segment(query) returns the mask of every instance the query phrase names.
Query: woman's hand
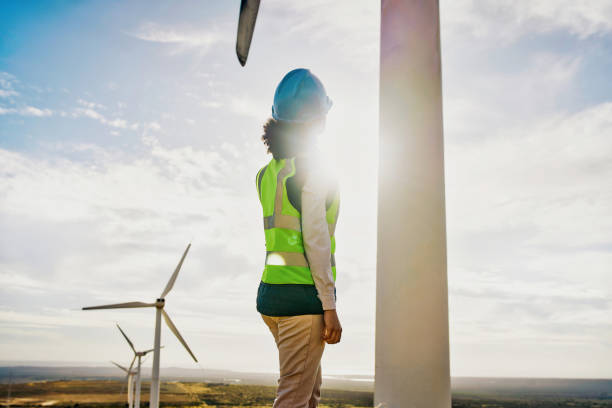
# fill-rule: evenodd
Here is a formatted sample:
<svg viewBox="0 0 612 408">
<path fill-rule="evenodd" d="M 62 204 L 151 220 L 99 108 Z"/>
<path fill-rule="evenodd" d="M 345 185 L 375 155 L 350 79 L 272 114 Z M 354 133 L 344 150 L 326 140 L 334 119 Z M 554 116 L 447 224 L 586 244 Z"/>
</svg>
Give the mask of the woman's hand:
<svg viewBox="0 0 612 408">
<path fill-rule="evenodd" d="M 339 342 L 341 338 L 342 328 L 337 314 L 335 309 L 333 310 L 324 310 L 324 327 L 322 336 L 323 340 L 330 344 L 335 344 Z"/>
</svg>

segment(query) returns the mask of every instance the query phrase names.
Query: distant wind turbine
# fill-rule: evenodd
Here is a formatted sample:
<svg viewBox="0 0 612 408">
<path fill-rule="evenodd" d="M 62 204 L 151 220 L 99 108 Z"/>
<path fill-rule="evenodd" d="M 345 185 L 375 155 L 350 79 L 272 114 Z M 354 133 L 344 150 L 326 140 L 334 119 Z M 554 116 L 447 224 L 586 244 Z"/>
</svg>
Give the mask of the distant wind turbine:
<svg viewBox="0 0 612 408">
<path fill-rule="evenodd" d="M 134 398 L 134 407 L 139 408 L 140 406 L 141 380 L 141 359 L 150 352 L 155 350 L 151 349 L 143 351 L 136 351 L 132 342 L 117 323 L 117 327 L 127 342 L 134 353 L 134 357 L 130 365 L 130 371 L 133 366 L 136 359 L 138 360 L 136 369 L 135 374 L 134 385 L 135 389 Z M 162 345 L 160 348 L 164 348 Z"/>
<path fill-rule="evenodd" d="M 132 371 L 132 366 L 134 362 L 133 359 L 129 369 L 113 361 L 110 362 L 126 373 L 127 386 L 127 390 L 128 408 L 133 408 L 134 406 L 133 389 L 134 385 L 133 378 L 136 373 L 135 371 Z"/>
<path fill-rule="evenodd" d="M 189 244 L 183 254 L 175 270 L 162 293 L 154 303 L 136 302 L 132 302 L 90 307 L 84 307 L 83 310 L 110 309 L 156 307 L 156 317 L 153 354 L 153 361 L 151 387 L 150 394 L 150 408 L 159 408 L 159 400 L 160 380 L 159 375 L 160 353 L 161 321 L 162 314 L 167 325 L 194 360 L 197 363 L 197 359 L 164 309 L 165 303 L 165 297 L 172 289 L 184 260 L 190 248 L 191 244 Z"/>
</svg>

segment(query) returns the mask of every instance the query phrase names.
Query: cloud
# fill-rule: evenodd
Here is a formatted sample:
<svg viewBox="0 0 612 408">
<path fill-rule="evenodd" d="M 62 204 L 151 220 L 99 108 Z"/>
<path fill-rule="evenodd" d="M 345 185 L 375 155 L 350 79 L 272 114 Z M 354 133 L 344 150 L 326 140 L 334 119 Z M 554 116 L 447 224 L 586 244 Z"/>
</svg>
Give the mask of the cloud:
<svg viewBox="0 0 612 408">
<path fill-rule="evenodd" d="M 146 127 L 148 130 L 157 131 L 161 131 L 162 128 L 160 124 L 156 122 L 151 122 L 147 124 Z"/>
<path fill-rule="evenodd" d="M 66 333 L 83 318 L 75 310 L 87 304 L 153 298 L 165 284 L 186 244 L 191 241 L 193 246 L 173 293 L 171 315 L 194 349 L 210 341 L 206 336 L 233 337 L 240 332 L 265 333 L 259 321 L 245 316 L 244 310 L 253 311 L 252 301 L 259 277 L 262 249 L 253 242 L 264 242 L 260 229 L 260 211 L 253 195 L 251 162 L 192 147 L 167 148 L 151 135 L 143 139 L 145 155 L 135 157 L 109 147 L 63 144 L 55 146 L 52 156 L 31 157 L 27 154 L 0 149 L 0 160 L 3 164 L 0 180 L 0 289 L 10 309 L 0 310 L 0 327 L 11 336 L 2 343 L 12 351 L 19 347 L 9 339 L 38 334 Z M 104 313 L 88 316 L 90 323 L 82 327 L 108 327 L 118 318 L 132 327 L 149 329 L 148 321 L 143 322 L 142 313 Z M 61 157 L 76 157 L 69 153 L 87 151 L 92 158 L 86 161 L 72 161 Z M 37 301 L 24 304 L 20 299 L 34 299 Z M 41 304 L 49 307 L 45 313 L 40 313 Z M 223 148 L 235 151 L 227 142 Z M 207 318 L 207 329 L 200 323 Z M 82 359 L 92 359 L 83 353 Z"/>
<path fill-rule="evenodd" d="M 137 123 L 131 123 L 124 119 L 118 118 L 113 119 L 109 119 L 102 114 L 98 111 L 89 107 L 85 108 L 79 108 L 74 109 L 71 114 L 72 118 L 86 117 L 97 121 L 105 125 L 115 128 L 137 130 L 140 125 Z"/>
<path fill-rule="evenodd" d="M 582 39 L 593 36 L 612 32 L 612 5 L 607 1 L 577 2 L 569 0 L 544 1 L 516 0 L 506 0 L 491 2 L 472 0 L 445 0 L 440 3 L 441 23 L 444 31 L 448 34 L 442 37 L 446 41 L 453 41 L 455 36 L 466 36 L 483 40 L 491 46 L 499 46 L 499 42 L 510 43 L 529 33 L 541 34 L 557 31 L 566 31 Z M 480 41 L 476 46 L 484 44 Z"/>
<path fill-rule="evenodd" d="M 116 318 L 143 332 L 143 343 L 151 340 L 149 311 L 88 313 L 87 331 L 72 327 L 80 314 L 67 308 L 125 300 L 147 300 L 159 293 L 189 239 L 194 243 L 172 296 L 171 315 L 194 349 L 215 350 L 206 360 L 209 365 L 244 369 L 256 359 L 236 352 L 245 348 L 240 332 L 269 349 L 259 368 L 273 369 L 273 342 L 257 318 L 253 306 L 262 260 L 261 212 L 254 194 L 253 172 L 267 160 L 257 136 L 262 119 L 269 116 L 271 90 L 286 65 L 316 62 L 335 103 L 324 138 L 338 148 L 329 161 L 340 166 L 343 206 L 338 232 L 338 302 L 347 336 L 330 366 L 338 372 L 353 364 L 364 370 L 372 370 L 376 242 L 377 83 L 379 2 L 293 2 L 263 1 L 254 44 L 262 63 L 277 61 L 263 72 L 228 70 L 211 54 L 219 42 L 234 40 L 235 20 L 227 40 L 217 37 L 217 31 L 167 24 L 144 24 L 132 33 L 134 46 L 183 53 L 186 63 L 161 67 L 174 78 L 160 99 L 95 102 L 95 96 L 47 105 L 55 116 L 88 118 L 105 126 L 108 134 L 139 125 L 143 140 L 109 138 L 106 145 L 37 140 L 37 152 L 0 150 L 0 295 L 8 307 L 0 308 L 0 325 L 13 341 L 3 339 L 0 349 L 15 355 L 51 354 L 92 360 L 90 348 L 105 339 Z M 610 18 L 603 3 L 458 1 L 441 3 L 444 90 L 451 343 L 461 351 L 452 353 L 453 373 L 474 374 L 610 375 L 609 366 L 597 371 L 591 361 L 609 361 L 611 300 L 610 173 L 610 107 L 607 102 L 592 106 L 574 104 L 591 67 L 600 64 L 599 56 L 574 50 L 558 55 L 559 49 L 525 48 L 520 39 L 549 40 L 549 34 L 568 34 L 590 46 L 609 33 Z M 23 106 L 40 106 L 54 94 L 35 94 L 13 76 L 0 74 L 0 88 L 24 99 Z M 124 78 L 100 78 L 109 89 L 125 90 Z M 4 115 L 27 112 L 6 99 Z M 169 346 L 163 361 L 182 361 L 183 353 L 177 359 Z M 552 358 L 564 362 L 566 371 L 556 371 Z M 136 144 L 137 153 L 124 150 L 125 141 Z M 200 77 L 180 75 L 187 65 Z M 127 107 L 144 116 L 141 120 L 127 115 Z M 572 353 L 577 350 L 593 350 L 591 357 Z M 108 344 L 100 344 L 100 354 L 112 351 Z M 37 339 L 51 337 L 53 349 Z M 531 361 L 529 372 L 517 355 Z M 190 63 L 203 54 L 202 65 Z"/>
<path fill-rule="evenodd" d="M 453 338 L 459 343 L 529 344 L 540 348 L 546 342 L 599 345 L 610 333 L 609 317 L 612 313 L 612 283 L 608 273 L 612 258 L 612 165 L 609 158 L 612 147 L 612 103 L 604 103 L 569 115 L 550 115 L 539 120 L 505 128 L 488 129 L 487 137 L 480 137 L 478 143 L 451 143 L 446 146 L 447 208 L 449 259 L 449 276 Z"/>
<path fill-rule="evenodd" d="M 248 117 L 260 121 L 268 115 L 270 115 L 270 108 L 268 107 L 269 103 L 268 101 L 257 101 L 245 96 L 239 97 L 230 98 L 229 107 L 235 114 Z"/>
<path fill-rule="evenodd" d="M 485 63 L 476 69 L 472 64 L 453 56 L 449 56 L 444 73 L 444 118 L 445 126 L 451 133 L 453 137 L 449 139 L 450 143 L 457 142 L 476 141 L 493 136 L 492 131 L 502 124 L 509 126 L 541 119 L 543 115 L 548 115 L 557 112 L 560 105 L 565 104 L 574 88 L 584 61 L 579 57 L 545 53 L 536 53 L 524 58 L 520 66 L 512 68 L 505 67 L 511 72 L 503 72 Z"/>
<path fill-rule="evenodd" d="M 106 108 L 107 107 L 101 104 L 81 99 L 78 99 L 77 102 L 80 105 L 90 109 L 94 109 L 105 110 Z M 123 106 L 119 106 L 120 108 Z"/>
<path fill-rule="evenodd" d="M 559 2 L 517 2 L 444 1 L 440 4 L 442 37 L 448 265 L 452 364 L 455 375 L 469 375 L 477 370 L 482 375 L 547 375 L 554 366 L 557 375 L 570 376 L 589 372 L 591 376 L 610 376 L 609 369 L 580 361 L 611 358 L 607 344 L 612 332 L 606 316 L 612 315 L 612 283 L 606 271 L 612 263 L 612 227 L 606 214 L 612 213 L 612 168 L 606 158 L 612 150 L 612 124 L 609 98 L 585 102 L 584 83 L 595 84 L 591 64 L 605 64 L 598 55 L 570 45 L 569 49 L 552 47 L 546 40 L 572 37 L 597 49 L 598 39 L 611 33 L 608 16 L 605 24 L 597 23 L 599 16 L 588 16 L 594 11 L 605 17 L 609 7 L 599 3 L 563 7 Z M 556 367 L 555 359 L 566 355 L 564 367 Z M 507 353 L 520 357 L 518 361 L 506 357 Z M 558 15 L 573 10 L 567 19 Z M 485 360 L 498 362 L 489 366 Z"/>
<path fill-rule="evenodd" d="M 13 90 L 14 86 L 19 83 L 15 76 L 7 72 L 0 72 L 0 88 L 1 88 L 6 91 L 10 91 Z"/>
<path fill-rule="evenodd" d="M 0 107 L 0 115 L 14 115 L 34 117 L 47 117 L 53 115 L 53 111 L 45 108 L 41 109 L 36 107 L 30 106 L 25 106 L 21 108 L 6 108 Z"/>
<path fill-rule="evenodd" d="M 177 27 L 165 26 L 151 22 L 140 25 L 138 29 L 127 34 L 144 41 L 167 45 L 172 47 L 173 52 L 197 51 L 200 54 L 205 54 L 215 45 L 227 42 L 226 38 L 218 32 L 210 30 L 195 29 L 187 27 Z"/>
<path fill-rule="evenodd" d="M 49 109 L 40 109 L 35 107 L 29 106 L 27 106 L 21 110 L 22 115 L 27 116 L 35 116 L 40 117 L 51 116 L 53 112 Z"/>
<path fill-rule="evenodd" d="M 315 43 L 333 44 L 334 56 L 340 56 L 352 62 L 351 69 L 357 69 L 361 71 L 373 71 L 377 69 L 379 40 L 380 12 L 380 2 L 372 1 L 338 1 L 314 0 L 306 2 L 289 2 L 281 0 L 271 0 L 261 4 L 261 13 L 271 13 L 275 23 L 273 30 L 278 34 L 282 33 L 283 41 Z"/>
<path fill-rule="evenodd" d="M 450 165 L 459 172 L 450 174 L 451 179 L 463 186 L 461 196 L 468 199 L 467 194 L 485 190 L 489 193 L 463 208 L 471 212 L 475 205 L 494 206 L 498 211 L 494 213 L 485 210 L 460 217 L 463 225 L 475 228 L 484 228 L 488 225 L 499 225 L 500 221 L 511 228 L 518 218 L 511 211 L 521 211 L 525 221 L 531 225 L 550 223 L 544 230 L 563 228 L 579 228 L 571 235 L 569 229 L 564 237 L 555 236 L 556 232 L 548 237 L 554 241 L 577 242 L 584 244 L 595 244 L 609 235 L 604 228 L 592 229 L 596 223 L 601 227 L 606 218 L 604 214 L 612 209 L 612 194 L 601 188 L 609 185 L 612 178 L 612 166 L 609 161 L 609 153 L 612 149 L 612 103 L 603 103 L 569 116 L 557 115 L 543 119 L 537 123 L 496 130 L 494 134 L 478 143 L 452 145 L 448 147 L 451 159 Z M 486 214 L 499 217 L 501 212 L 506 216 L 494 223 Z M 564 219 L 563 223 L 555 227 L 555 219 Z M 597 237 L 593 242 L 587 237 Z"/>
<path fill-rule="evenodd" d="M 202 107 L 216 109 L 220 108 L 224 105 L 220 102 L 216 101 L 209 101 L 203 100 L 205 101 L 201 101 L 200 104 Z"/>
<path fill-rule="evenodd" d="M 248 219 L 241 201 L 234 198 L 236 186 L 250 186 L 251 176 L 245 180 L 229 177 L 224 171 L 229 165 L 220 154 L 186 147 L 171 149 L 163 147 L 156 139 L 149 136 L 145 140 L 150 156 L 136 160 L 124 158 L 123 153 L 95 146 L 76 147 L 76 151 L 87 149 L 93 157 L 92 161 L 81 163 L 58 159 L 51 161 L 29 158 L 21 154 L 0 149 L 0 156 L 4 164 L 0 184 L 4 192 L 0 212 L 3 231 L 22 231 L 18 237 L 34 234 L 29 238 L 39 240 L 37 262 L 49 261 L 49 277 L 58 272 L 73 277 L 80 275 L 74 273 L 87 258 L 92 257 L 102 261 L 99 266 L 118 263 L 107 270 L 114 271 L 125 270 L 121 258 L 113 257 L 104 261 L 95 253 L 116 247 L 118 251 L 151 247 L 165 248 L 174 241 L 185 243 L 196 236 L 200 246 L 216 246 L 233 242 L 224 252 L 257 264 L 260 260 L 259 252 L 253 253 L 251 242 L 258 230 L 258 216 Z M 54 230 L 59 227 L 70 243 L 64 251 L 54 246 L 53 241 L 45 243 L 46 229 Z M 19 243 L 6 244 L 0 254 L 0 260 L 28 262 L 19 255 L 26 248 L 18 248 Z M 87 251 L 71 255 L 69 247 L 81 240 Z M 237 233 L 252 223 L 254 234 Z M 229 217 L 236 218 L 236 224 L 228 225 L 225 221 Z M 54 270 L 53 265 L 64 264 L 63 271 Z M 96 236 L 85 239 L 84 235 L 94 231 Z M 13 216 L 19 217 L 20 221 L 10 221 Z M 89 247 L 95 242 L 99 250 Z M 26 270 L 35 272 L 36 267 Z"/>
<path fill-rule="evenodd" d="M 11 96 L 15 96 L 19 95 L 19 93 L 13 90 L 10 90 L 0 89 L 0 98 L 7 98 Z"/>
</svg>

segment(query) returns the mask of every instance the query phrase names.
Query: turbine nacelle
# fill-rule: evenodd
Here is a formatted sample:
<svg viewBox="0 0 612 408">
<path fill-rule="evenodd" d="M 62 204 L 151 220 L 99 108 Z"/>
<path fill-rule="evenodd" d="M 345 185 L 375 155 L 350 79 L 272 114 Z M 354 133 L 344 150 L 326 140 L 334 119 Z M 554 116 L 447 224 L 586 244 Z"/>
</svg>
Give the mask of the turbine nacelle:
<svg viewBox="0 0 612 408">
<path fill-rule="evenodd" d="M 135 353 L 137 357 L 142 357 L 146 356 L 149 352 L 154 351 L 154 349 L 151 349 L 149 350 L 137 352 Z M 164 348 L 164 346 L 160 346 L 160 348 Z"/>
</svg>

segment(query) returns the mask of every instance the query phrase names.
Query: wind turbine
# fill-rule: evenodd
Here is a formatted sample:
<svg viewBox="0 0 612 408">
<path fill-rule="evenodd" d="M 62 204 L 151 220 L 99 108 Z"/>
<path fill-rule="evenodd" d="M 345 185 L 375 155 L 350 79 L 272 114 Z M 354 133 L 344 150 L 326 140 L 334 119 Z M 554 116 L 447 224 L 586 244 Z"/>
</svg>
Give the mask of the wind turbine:
<svg viewBox="0 0 612 408">
<path fill-rule="evenodd" d="M 133 396 L 134 379 L 133 378 L 136 373 L 135 371 L 132 371 L 132 366 L 134 361 L 133 359 L 129 369 L 113 361 L 110 362 L 119 368 L 126 373 L 127 387 L 127 394 L 128 404 L 129 408 L 133 408 L 134 399 Z"/>
<path fill-rule="evenodd" d="M 150 408 L 159 408 L 159 400 L 160 380 L 159 376 L 160 354 L 161 322 L 162 314 L 167 325 L 188 352 L 195 362 L 198 362 L 195 356 L 164 309 L 165 303 L 165 297 L 172 289 L 184 260 L 190 248 L 191 244 L 189 244 L 183 254 L 179 262 L 162 293 L 154 303 L 136 302 L 131 302 L 107 305 L 88 307 L 84 307 L 83 310 L 111 309 L 156 307 L 156 311 L 155 330 L 154 339 L 152 377 L 150 395 Z"/>
<path fill-rule="evenodd" d="M 447 408 L 451 406 L 450 377 L 445 203 L 439 0 L 381 0 L 380 47 L 379 127 L 380 131 L 377 244 L 375 405 L 388 408 L 405 407 Z M 240 65 L 246 65 L 260 0 L 241 0 L 236 50 Z"/>
<path fill-rule="evenodd" d="M 137 359 L 137 368 L 135 372 L 136 377 L 134 381 L 135 383 L 134 403 L 134 407 L 139 408 L 140 406 L 141 380 L 141 362 L 142 357 L 146 356 L 150 352 L 155 350 L 151 349 L 143 351 L 136 351 L 132 342 L 117 323 L 117 327 L 127 342 L 134 353 L 134 357 L 130 365 L 130 371 L 136 359 Z M 160 348 L 164 348 L 161 345 Z"/>
</svg>

